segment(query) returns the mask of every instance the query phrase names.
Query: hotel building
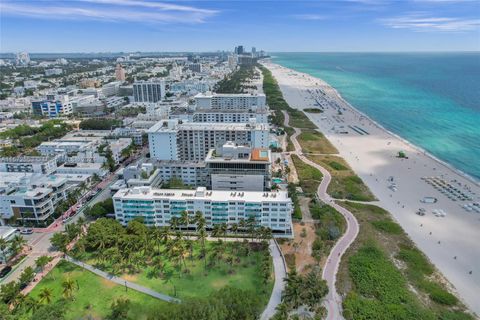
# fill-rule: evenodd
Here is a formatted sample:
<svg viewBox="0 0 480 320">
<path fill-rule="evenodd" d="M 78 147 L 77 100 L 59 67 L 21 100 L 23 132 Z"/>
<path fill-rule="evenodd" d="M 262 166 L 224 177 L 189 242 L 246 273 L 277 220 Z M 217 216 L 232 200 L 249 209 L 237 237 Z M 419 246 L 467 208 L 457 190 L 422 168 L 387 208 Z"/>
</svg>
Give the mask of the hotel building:
<svg viewBox="0 0 480 320">
<path fill-rule="evenodd" d="M 165 82 L 162 80 L 153 80 L 151 81 L 138 81 L 134 82 L 133 87 L 133 92 L 134 102 L 146 102 L 155 103 L 160 101 L 164 99 L 165 95 Z"/>
<path fill-rule="evenodd" d="M 176 119 L 162 120 L 157 123 L 148 130 L 149 145 L 151 158 L 158 160 L 194 160 L 199 161 L 204 159 L 210 149 L 218 147 L 230 141 L 240 145 L 244 145 L 254 148 L 267 148 L 269 144 L 269 128 L 267 124 L 259 124 L 255 122 L 247 123 L 203 123 L 183 122 Z"/>
<path fill-rule="evenodd" d="M 238 223 L 242 220 L 246 220 L 250 217 L 254 217 L 256 225 L 271 228 L 275 237 L 293 237 L 293 231 L 291 217 L 293 209 L 292 202 L 286 191 L 270 192 L 243 191 L 239 192 L 214 190 L 209 192 L 205 187 L 200 187 L 194 190 L 158 189 L 147 187 L 138 187 L 127 189 L 121 189 L 113 196 L 116 219 L 125 226 L 133 219 L 140 217 L 144 219 L 145 224 L 149 226 L 169 226 L 170 220 L 174 217 L 180 217 L 182 212 L 186 211 L 192 216 L 198 211 L 204 215 L 209 230 L 215 225 L 224 223 L 229 224 Z M 192 230 L 195 225 L 191 225 Z"/>
</svg>

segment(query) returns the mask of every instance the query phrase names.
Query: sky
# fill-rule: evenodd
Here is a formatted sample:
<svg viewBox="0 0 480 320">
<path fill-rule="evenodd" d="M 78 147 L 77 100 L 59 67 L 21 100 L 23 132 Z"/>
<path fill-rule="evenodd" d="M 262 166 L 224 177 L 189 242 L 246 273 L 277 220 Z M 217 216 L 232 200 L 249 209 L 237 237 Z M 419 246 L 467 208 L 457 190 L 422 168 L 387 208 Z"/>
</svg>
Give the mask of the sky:
<svg viewBox="0 0 480 320">
<path fill-rule="evenodd" d="M 0 0 L 0 52 L 76 52 L 191 51 L 200 52 L 222 50 L 233 50 L 234 46 L 241 44 L 248 48 L 253 47 L 270 52 L 366 51 L 480 51 L 480 0 L 364 0 L 256 1 L 250 0 L 192 1 L 120 0 Z"/>
</svg>

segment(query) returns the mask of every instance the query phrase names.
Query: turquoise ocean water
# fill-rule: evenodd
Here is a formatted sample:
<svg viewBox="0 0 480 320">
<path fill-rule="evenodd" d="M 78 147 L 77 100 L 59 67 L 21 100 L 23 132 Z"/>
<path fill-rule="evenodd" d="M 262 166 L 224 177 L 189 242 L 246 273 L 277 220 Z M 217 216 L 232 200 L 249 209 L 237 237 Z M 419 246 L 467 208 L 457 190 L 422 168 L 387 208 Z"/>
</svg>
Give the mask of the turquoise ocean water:
<svg viewBox="0 0 480 320">
<path fill-rule="evenodd" d="M 323 79 L 338 91 L 350 104 L 382 125 L 389 130 L 480 181 L 480 53 L 272 53 L 272 61 L 287 67 Z"/>
</svg>

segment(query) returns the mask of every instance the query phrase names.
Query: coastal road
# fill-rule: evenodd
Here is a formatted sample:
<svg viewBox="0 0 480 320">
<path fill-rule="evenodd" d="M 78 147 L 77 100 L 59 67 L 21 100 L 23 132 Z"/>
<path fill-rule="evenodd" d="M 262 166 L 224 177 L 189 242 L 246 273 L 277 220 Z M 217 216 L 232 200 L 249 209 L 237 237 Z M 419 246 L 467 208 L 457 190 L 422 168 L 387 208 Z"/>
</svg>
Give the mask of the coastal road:
<svg viewBox="0 0 480 320">
<path fill-rule="evenodd" d="M 345 232 L 340 239 L 336 242 L 329 255 L 326 263 L 323 269 L 322 277 L 326 280 L 329 288 L 329 292 L 325 299 L 325 304 L 328 313 L 327 318 L 329 320 L 343 319 L 342 312 L 342 300 L 336 290 L 335 283 L 337 273 L 342 256 L 354 240 L 358 234 L 359 228 L 358 222 L 352 213 L 339 205 L 327 194 L 327 189 L 331 179 L 330 172 L 321 166 L 305 157 L 302 152 L 302 149 L 297 139 L 298 135 L 302 132 L 297 128 L 292 128 L 296 131 L 290 138 L 295 148 L 294 152 L 303 162 L 319 170 L 323 175 L 322 180 L 317 190 L 317 194 L 319 199 L 333 207 L 342 214 L 346 222 L 346 228 Z M 289 122 L 289 116 L 287 112 L 283 111 L 285 120 L 283 125 L 288 126 Z"/>
</svg>

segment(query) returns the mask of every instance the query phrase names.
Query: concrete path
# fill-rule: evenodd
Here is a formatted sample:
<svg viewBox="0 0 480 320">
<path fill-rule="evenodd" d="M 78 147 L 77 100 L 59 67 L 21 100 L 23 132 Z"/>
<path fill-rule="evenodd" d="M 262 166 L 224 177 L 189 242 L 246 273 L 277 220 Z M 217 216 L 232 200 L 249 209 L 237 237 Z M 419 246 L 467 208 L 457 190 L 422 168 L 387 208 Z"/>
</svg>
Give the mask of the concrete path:
<svg viewBox="0 0 480 320">
<path fill-rule="evenodd" d="M 182 302 L 180 300 L 157 292 L 145 287 L 141 286 L 137 284 L 112 275 L 80 261 L 76 260 L 69 256 L 66 256 L 64 259 L 75 264 L 104 278 L 120 285 L 124 286 L 151 296 L 155 298 L 169 302 L 178 303 Z"/>
<path fill-rule="evenodd" d="M 275 240 L 270 240 L 269 247 L 270 252 L 273 259 L 273 263 L 275 278 L 274 286 L 272 292 L 272 293 L 266 308 L 263 312 L 260 318 L 262 320 L 266 320 L 272 318 L 276 312 L 277 306 L 281 303 L 282 295 L 285 286 L 285 282 L 284 280 L 287 276 L 286 263 L 278 245 Z"/>
<path fill-rule="evenodd" d="M 328 313 L 327 320 L 333 320 L 344 319 L 342 315 L 342 299 L 338 294 L 335 286 L 336 276 L 342 256 L 357 236 L 359 229 L 358 222 L 352 213 L 335 203 L 334 199 L 327 193 L 328 186 L 331 180 L 331 176 L 328 170 L 307 158 L 302 154 L 302 149 L 297 139 L 302 130 L 294 127 L 295 133 L 290 137 L 295 147 L 295 154 L 305 163 L 320 170 L 323 175 L 323 178 L 318 188 L 317 193 L 319 199 L 335 208 L 339 212 L 343 215 L 347 223 L 345 232 L 342 236 L 336 243 L 328 256 L 326 264 L 323 269 L 322 277 L 326 280 L 329 288 L 329 292 L 325 299 L 325 304 Z M 285 118 L 285 125 L 289 124 L 289 116 L 287 112 L 284 112 Z"/>
</svg>

